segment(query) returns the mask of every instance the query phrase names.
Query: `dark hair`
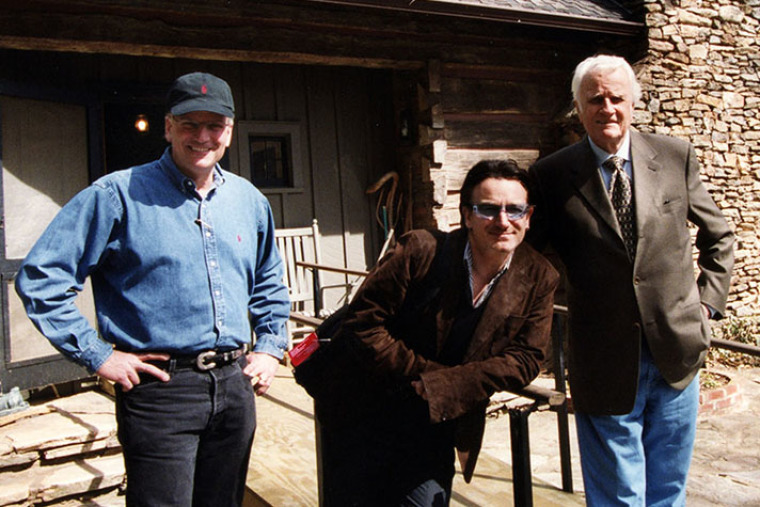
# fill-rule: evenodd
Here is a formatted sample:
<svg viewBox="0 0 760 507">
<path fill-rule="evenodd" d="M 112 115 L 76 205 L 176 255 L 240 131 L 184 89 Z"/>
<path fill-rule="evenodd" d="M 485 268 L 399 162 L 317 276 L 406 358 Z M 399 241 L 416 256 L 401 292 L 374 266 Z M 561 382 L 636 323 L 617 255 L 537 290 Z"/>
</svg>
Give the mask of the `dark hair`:
<svg viewBox="0 0 760 507">
<path fill-rule="evenodd" d="M 511 159 L 506 160 L 483 160 L 474 165 L 468 172 L 460 190 L 460 205 L 461 223 L 464 224 L 464 215 L 461 208 L 472 206 L 472 195 L 475 187 L 487 179 L 491 178 L 512 180 L 516 180 L 525 188 L 528 195 L 528 203 L 531 203 L 531 193 L 528 172 L 520 169 L 515 161 Z"/>
</svg>

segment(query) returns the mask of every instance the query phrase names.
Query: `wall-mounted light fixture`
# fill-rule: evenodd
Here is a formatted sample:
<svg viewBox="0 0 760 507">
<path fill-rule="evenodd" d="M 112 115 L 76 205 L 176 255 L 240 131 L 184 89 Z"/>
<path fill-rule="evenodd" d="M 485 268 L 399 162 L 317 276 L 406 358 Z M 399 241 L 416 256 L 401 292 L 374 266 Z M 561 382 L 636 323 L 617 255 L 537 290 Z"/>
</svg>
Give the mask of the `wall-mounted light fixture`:
<svg viewBox="0 0 760 507">
<path fill-rule="evenodd" d="M 147 133 L 150 127 L 148 119 L 145 114 L 139 114 L 136 118 L 134 125 L 135 129 L 140 133 Z"/>
<path fill-rule="evenodd" d="M 412 143 L 416 135 L 413 115 L 410 109 L 402 109 L 399 114 L 399 135 L 401 143 L 407 145 Z"/>
</svg>

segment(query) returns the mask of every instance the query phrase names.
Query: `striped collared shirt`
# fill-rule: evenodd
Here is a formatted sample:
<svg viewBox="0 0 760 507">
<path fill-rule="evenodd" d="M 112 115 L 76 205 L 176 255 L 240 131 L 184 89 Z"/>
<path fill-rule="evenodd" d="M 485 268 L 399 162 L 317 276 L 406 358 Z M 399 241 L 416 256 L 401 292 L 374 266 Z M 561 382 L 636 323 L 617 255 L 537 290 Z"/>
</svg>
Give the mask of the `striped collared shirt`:
<svg viewBox="0 0 760 507">
<path fill-rule="evenodd" d="M 483 304 L 490 294 L 496 282 L 508 269 L 512 259 L 513 254 L 510 254 L 503 265 L 490 281 L 481 293 L 477 300 L 473 302 L 473 307 L 477 308 Z M 470 294 L 470 301 L 472 301 L 474 292 L 473 267 L 472 251 L 469 240 L 465 248 L 463 260 L 468 274 Z"/>
</svg>

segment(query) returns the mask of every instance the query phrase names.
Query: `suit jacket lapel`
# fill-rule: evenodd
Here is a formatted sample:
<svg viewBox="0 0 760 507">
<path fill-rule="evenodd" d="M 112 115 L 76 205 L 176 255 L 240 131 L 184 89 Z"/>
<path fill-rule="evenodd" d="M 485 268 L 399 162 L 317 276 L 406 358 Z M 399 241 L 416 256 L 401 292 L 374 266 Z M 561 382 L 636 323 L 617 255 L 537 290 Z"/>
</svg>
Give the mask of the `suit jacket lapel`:
<svg viewBox="0 0 760 507">
<path fill-rule="evenodd" d="M 631 147 L 633 170 L 633 188 L 637 231 L 642 238 L 641 231 L 645 230 L 647 220 L 656 215 L 657 207 L 653 205 L 656 196 L 660 195 L 661 191 L 659 177 L 660 164 L 656 160 L 657 153 L 638 132 L 631 131 Z"/>
<path fill-rule="evenodd" d="M 572 180 L 573 185 L 577 188 L 580 194 L 589 204 L 618 235 L 620 235 L 619 226 L 602 178 L 593 152 L 590 147 L 588 139 L 584 138 L 577 146 L 579 151 L 577 158 L 578 162 L 571 166 Z"/>
</svg>

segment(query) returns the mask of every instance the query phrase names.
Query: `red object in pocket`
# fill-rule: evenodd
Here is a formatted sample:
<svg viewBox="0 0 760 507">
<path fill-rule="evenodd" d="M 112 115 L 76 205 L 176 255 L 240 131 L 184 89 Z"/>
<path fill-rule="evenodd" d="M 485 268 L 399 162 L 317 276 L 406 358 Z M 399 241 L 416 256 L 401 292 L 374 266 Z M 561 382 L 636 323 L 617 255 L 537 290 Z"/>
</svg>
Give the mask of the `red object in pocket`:
<svg viewBox="0 0 760 507">
<path fill-rule="evenodd" d="M 314 351 L 318 349 L 320 345 L 316 333 L 312 332 L 297 345 L 288 352 L 292 366 L 296 367 L 302 363 L 311 356 Z"/>
</svg>

